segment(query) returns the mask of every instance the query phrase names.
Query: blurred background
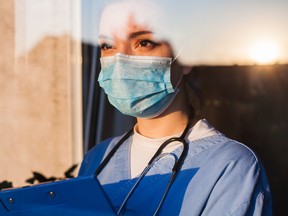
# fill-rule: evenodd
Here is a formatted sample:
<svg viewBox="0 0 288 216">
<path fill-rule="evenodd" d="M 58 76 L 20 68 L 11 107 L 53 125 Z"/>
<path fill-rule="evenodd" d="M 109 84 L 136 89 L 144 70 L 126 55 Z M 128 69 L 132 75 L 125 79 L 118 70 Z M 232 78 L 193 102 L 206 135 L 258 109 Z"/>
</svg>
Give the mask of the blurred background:
<svg viewBox="0 0 288 216">
<path fill-rule="evenodd" d="M 105 96 L 98 86 L 97 77 L 100 69 L 97 42 L 99 19 L 104 1 L 84 0 L 12 0 L 8 1 L 0 0 L 0 177 L 0 182 L 5 180 L 13 182 L 13 186 L 22 186 L 28 184 L 26 180 L 31 177 L 34 170 L 49 176 L 62 176 L 65 171 L 75 163 L 79 166 L 84 154 L 98 142 L 108 137 L 118 135 L 131 128 L 136 120 L 124 116 L 109 105 Z M 288 17 L 288 0 L 236 0 L 230 1 L 226 0 L 200 1 L 192 0 L 174 1 L 173 7 L 165 1 L 169 11 L 176 14 L 169 22 L 175 33 L 176 43 L 180 41 L 183 48 L 179 60 L 192 69 L 191 77 L 203 96 L 203 108 L 200 114 L 219 130 L 228 136 L 244 143 L 253 149 L 260 157 L 265 165 L 273 195 L 275 215 L 284 215 L 288 210 L 284 197 L 288 192 L 288 161 L 286 157 L 288 150 Z M 179 12 L 183 15 L 176 19 Z"/>
</svg>

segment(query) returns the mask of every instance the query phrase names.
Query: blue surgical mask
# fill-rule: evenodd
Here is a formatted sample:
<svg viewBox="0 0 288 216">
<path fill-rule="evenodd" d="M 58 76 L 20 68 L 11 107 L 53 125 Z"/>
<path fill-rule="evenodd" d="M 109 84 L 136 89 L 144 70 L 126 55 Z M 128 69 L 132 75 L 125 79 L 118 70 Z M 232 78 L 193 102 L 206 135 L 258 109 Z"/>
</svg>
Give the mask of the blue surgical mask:
<svg viewBox="0 0 288 216">
<path fill-rule="evenodd" d="M 172 85 L 170 75 L 171 74 L 170 67 L 172 59 L 166 57 L 144 56 L 131 56 L 118 53 L 116 55 L 108 57 L 103 57 L 100 59 L 101 63 L 101 71 L 99 75 L 98 82 L 108 96 L 108 98 L 111 104 L 124 114 L 136 117 L 145 118 L 152 118 L 161 114 L 170 104 L 176 96 L 178 89 L 175 91 Z"/>
</svg>

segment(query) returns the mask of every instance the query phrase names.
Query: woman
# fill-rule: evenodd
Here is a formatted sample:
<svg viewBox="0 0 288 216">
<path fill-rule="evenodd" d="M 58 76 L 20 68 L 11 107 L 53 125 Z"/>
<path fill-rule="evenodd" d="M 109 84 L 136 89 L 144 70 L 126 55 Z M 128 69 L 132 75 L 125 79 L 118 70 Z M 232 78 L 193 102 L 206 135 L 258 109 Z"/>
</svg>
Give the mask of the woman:
<svg viewBox="0 0 288 216">
<path fill-rule="evenodd" d="M 185 76 L 188 72 L 179 64 L 177 57 L 181 49 L 177 49 L 175 40 L 165 30 L 165 25 L 158 25 L 164 19 L 163 8 L 153 1 L 128 1 L 108 3 L 101 17 L 99 36 L 99 44 L 101 48 L 101 70 L 98 81 L 100 85 L 108 96 L 109 102 L 124 114 L 136 117 L 137 122 L 132 131 L 125 135 L 107 140 L 97 145 L 86 155 L 81 167 L 79 175 L 92 175 L 95 171 L 99 180 L 119 215 L 228 215 L 271 215 L 271 206 L 270 193 L 264 169 L 255 154 L 246 146 L 226 137 L 211 126 L 204 119 L 196 120 L 195 111 L 191 105 L 190 94 L 185 83 Z M 163 149 L 162 153 L 154 161 L 150 161 L 161 145 Z M 162 143 L 172 138 L 174 142 L 168 143 L 163 147 Z M 151 167 L 145 169 L 146 165 L 151 162 Z M 175 160 L 180 162 L 175 167 Z"/>
</svg>

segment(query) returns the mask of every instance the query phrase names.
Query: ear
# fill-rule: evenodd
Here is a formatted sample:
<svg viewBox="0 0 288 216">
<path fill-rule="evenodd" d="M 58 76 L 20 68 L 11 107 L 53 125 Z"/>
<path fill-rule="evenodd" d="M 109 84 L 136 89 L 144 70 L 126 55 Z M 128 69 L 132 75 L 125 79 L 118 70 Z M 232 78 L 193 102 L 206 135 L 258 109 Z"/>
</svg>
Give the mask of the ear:
<svg viewBox="0 0 288 216">
<path fill-rule="evenodd" d="M 184 76 L 185 75 L 189 74 L 192 70 L 193 67 L 191 66 L 183 66 L 182 72 Z"/>
</svg>

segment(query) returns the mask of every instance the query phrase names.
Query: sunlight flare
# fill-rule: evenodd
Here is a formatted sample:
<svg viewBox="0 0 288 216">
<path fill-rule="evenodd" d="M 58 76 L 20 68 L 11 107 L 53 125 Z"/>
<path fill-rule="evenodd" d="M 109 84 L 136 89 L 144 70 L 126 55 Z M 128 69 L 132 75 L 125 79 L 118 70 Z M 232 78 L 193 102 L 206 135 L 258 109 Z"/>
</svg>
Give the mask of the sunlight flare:
<svg viewBox="0 0 288 216">
<path fill-rule="evenodd" d="M 267 64 L 276 63 L 279 57 L 279 49 L 276 43 L 270 40 L 262 40 L 255 43 L 255 44 L 251 46 L 250 52 L 250 56 L 252 60 L 256 62 L 258 64 Z"/>
</svg>

